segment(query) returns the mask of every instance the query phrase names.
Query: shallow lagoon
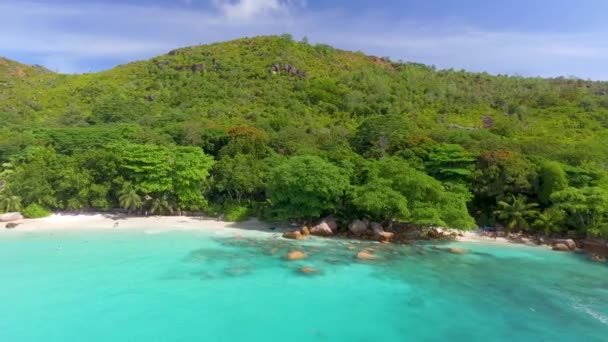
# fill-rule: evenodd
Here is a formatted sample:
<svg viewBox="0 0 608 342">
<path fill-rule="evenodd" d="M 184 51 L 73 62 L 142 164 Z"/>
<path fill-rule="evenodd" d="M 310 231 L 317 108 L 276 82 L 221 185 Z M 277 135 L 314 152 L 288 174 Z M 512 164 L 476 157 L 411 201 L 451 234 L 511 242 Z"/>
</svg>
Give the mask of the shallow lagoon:
<svg viewBox="0 0 608 342">
<path fill-rule="evenodd" d="M 170 232 L 150 235 L 143 230 L 109 232 L 55 232 L 19 234 L 0 238 L 0 341 L 324 341 L 419 341 L 442 340 L 471 341 L 605 341 L 608 334 L 608 266 L 589 262 L 580 256 L 515 245 L 451 244 L 471 249 L 471 254 L 457 255 L 435 250 L 428 245 L 412 246 L 380 245 L 328 239 L 314 239 L 303 243 L 278 239 L 276 234 L 254 233 L 238 239 L 230 235 L 199 232 Z M 360 263 L 354 257 L 357 251 L 371 246 L 384 260 Z M 301 249 L 310 256 L 306 260 L 286 261 L 283 256 L 291 249 Z M 301 266 L 315 267 L 320 274 L 304 275 L 299 272 Z"/>
</svg>

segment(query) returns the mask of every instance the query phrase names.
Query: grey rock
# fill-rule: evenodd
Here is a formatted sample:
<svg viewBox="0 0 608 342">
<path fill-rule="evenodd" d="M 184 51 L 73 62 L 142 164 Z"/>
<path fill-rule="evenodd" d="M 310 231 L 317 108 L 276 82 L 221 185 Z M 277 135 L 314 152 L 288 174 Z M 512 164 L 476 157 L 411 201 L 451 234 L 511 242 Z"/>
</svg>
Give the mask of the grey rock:
<svg viewBox="0 0 608 342">
<path fill-rule="evenodd" d="M 560 244 L 566 245 L 567 246 L 569 250 L 576 250 L 577 247 L 575 242 L 571 239 L 555 239 L 557 240 L 553 240 L 553 245 Z"/>
<path fill-rule="evenodd" d="M 17 227 L 17 226 L 21 224 L 19 223 L 14 222 L 10 222 L 5 225 L 6 230 L 7 229 L 13 229 Z"/>
<path fill-rule="evenodd" d="M 354 220 L 348 227 L 350 232 L 357 236 L 363 235 L 367 233 L 369 224 L 365 219 L 364 221 L 358 220 Z"/>
<path fill-rule="evenodd" d="M 22 220 L 23 218 L 23 216 L 18 212 L 11 212 L 7 213 L 0 215 L 0 222 L 9 222 L 13 221 Z"/>
<path fill-rule="evenodd" d="M 324 236 L 328 236 L 333 235 L 333 232 L 329 225 L 324 221 L 322 221 L 322 222 L 315 226 L 311 228 L 310 229 L 310 233 L 311 235 Z"/>
</svg>

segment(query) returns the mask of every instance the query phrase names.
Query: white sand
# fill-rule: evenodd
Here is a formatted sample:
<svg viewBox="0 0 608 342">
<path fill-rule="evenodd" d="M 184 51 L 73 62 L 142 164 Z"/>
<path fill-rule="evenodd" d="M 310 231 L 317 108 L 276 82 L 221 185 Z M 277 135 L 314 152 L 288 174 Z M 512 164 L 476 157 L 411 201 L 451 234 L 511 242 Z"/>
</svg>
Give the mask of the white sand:
<svg viewBox="0 0 608 342">
<path fill-rule="evenodd" d="M 473 231 L 469 231 L 461 232 L 462 236 L 458 236 L 455 240 L 460 242 L 475 243 L 492 244 L 503 245 L 518 245 L 525 246 L 542 247 L 542 245 L 538 245 L 531 241 L 526 239 L 519 241 L 513 239 L 509 239 L 504 237 L 497 237 L 495 238 L 491 235 L 484 234 L 484 232 L 477 230 Z"/>
<path fill-rule="evenodd" d="M 503 237 L 499 237 L 495 238 L 491 236 L 485 235 L 478 231 L 465 231 L 460 233 L 464 236 L 459 236 L 455 239 L 460 242 L 473 242 L 494 243 L 503 244 L 507 243 L 511 243 L 509 240 Z"/>
<path fill-rule="evenodd" d="M 155 216 L 141 217 L 105 214 L 80 214 L 76 215 L 54 214 L 48 217 L 39 219 L 26 219 L 18 221 L 19 225 L 13 229 L 3 229 L 4 224 L 0 224 L 0 236 L 17 234 L 27 232 L 44 232 L 66 230 L 80 231 L 85 230 L 130 230 L 135 229 L 144 231 L 151 234 L 177 230 L 200 231 L 215 233 L 247 235 L 279 233 L 283 229 L 270 230 L 270 225 L 254 219 L 242 222 L 228 222 L 206 217 L 168 216 Z"/>
</svg>

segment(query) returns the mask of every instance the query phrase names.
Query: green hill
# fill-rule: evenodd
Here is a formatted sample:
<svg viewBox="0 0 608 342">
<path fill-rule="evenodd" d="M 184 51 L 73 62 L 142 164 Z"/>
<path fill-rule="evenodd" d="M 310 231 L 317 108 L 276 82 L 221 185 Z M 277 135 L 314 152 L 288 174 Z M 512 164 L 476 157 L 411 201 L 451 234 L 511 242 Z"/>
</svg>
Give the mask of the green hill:
<svg viewBox="0 0 608 342">
<path fill-rule="evenodd" d="M 234 178 L 223 179 L 227 170 L 267 158 L 267 165 L 278 165 L 298 155 L 314 156 L 348 171 L 349 186 L 359 187 L 382 177 L 383 186 L 394 187 L 400 181 L 373 174 L 389 159 L 412 172 L 411 178 L 430 175 L 429 186 L 451 193 L 468 188 L 467 201 L 470 213 L 482 224 L 512 221 L 494 214 L 502 200 L 510 203 L 512 196 L 541 204 L 540 209 L 558 208 L 558 198 L 551 199 L 546 163 L 553 162 L 567 177 L 567 189 L 603 188 L 608 158 L 608 83 L 559 78 L 555 79 L 527 78 L 443 70 L 419 64 L 400 62 L 293 40 L 288 36 L 267 36 L 178 49 L 146 61 L 137 61 L 95 74 L 63 75 L 0 58 L 0 121 L 5 123 L 0 130 L 0 160 L 25 165 L 23 154 L 34 146 L 45 146 L 61 157 L 78 159 L 86 149 L 109 151 L 108 145 L 122 142 L 139 146 L 159 146 L 174 154 L 174 148 L 198 147 L 217 161 L 202 190 L 204 199 L 225 206 L 243 206 L 266 213 L 272 196 L 266 175 L 244 189 L 229 189 Z M 392 215 L 371 214 L 373 203 L 364 198 L 352 199 L 358 192 L 354 190 L 337 205 L 332 200 L 306 218 L 337 211 L 385 219 Z M 409 202 L 408 212 L 395 215 L 408 222 L 450 224 L 433 213 L 416 212 L 416 203 L 431 202 L 400 190 Z M 91 184 L 104 183 L 104 207 L 116 206 L 123 185 L 119 179 L 96 179 L 92 174 Z M 151 193 L 176 197 L 173 184 L 161 189 L 143 187 L 125 174 L 118 174 L 140 196 Z M 31 195 L 24 203 L 36 202 L 50 208 L 99 207 L 86 198 L 68 207 L 69 198 L 44 202 Z M 601 224 L 569 221 L 573 208 L 561 208 L 565 216 L 559 227 L 603 229 Z M 75 163 L 95 174 L 97 166 L 85 166 Z M 14 185 L 13 192 L 23 198 L 27 197 Z M 265 175 L 273 172 L 262 167 L 259 172 Z M 520 222 L 514 228 L 528 228 Z"/>
</svg>

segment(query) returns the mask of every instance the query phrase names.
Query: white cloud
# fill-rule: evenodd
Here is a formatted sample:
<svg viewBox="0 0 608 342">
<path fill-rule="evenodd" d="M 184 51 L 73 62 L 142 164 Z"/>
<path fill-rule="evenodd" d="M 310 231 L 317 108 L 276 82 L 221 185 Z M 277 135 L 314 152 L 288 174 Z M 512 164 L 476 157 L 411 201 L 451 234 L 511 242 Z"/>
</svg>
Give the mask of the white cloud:
<svg viewBox="0 0 608 342">
<path fill-rule="evenodd" d="M 82 3 L 69 5 L 43 2 L 11 2 L 0 0 L 0 55 L 44 65 L 51 69 L 65 72 L 86 71 L 97 68 L 99 61 L 124 62 L 151 57 L 178 47 L 264 34 L 292 33 L 297 37 L 306 36 L 313 42 L 328 43 L 341 48 L 364 51 L 371 54 L 436 65 L 441 68 L 451 68 L 537 76 L 576 75 L 583 78 L 608 79 L 608 69 L 604 62 L 608 52 L 608 43 L 601 33 L 556 34 L 537 32 L 502 32 L 485 30 L 460 23 L 446 22 L 421 23 L 411 18 L 405 18 L 400 21 L 389 20 L 381 13 L 371 14 L 335 11 L 316 12 L 307 8 L 302 0 L 212 0 L 211 6 L 203 10 L 195 0 L 190 6 L 161 7 L 149 5 L 103 4 Z"/>
<path fill-rule="evenodd" d="M 257 16 L 269 14 L 282 14 L 287 12 L 288 8 L 288 3 L 278 0 L 241 0 L 237 1 L 225 0 L 214 0 L 215 4 L 225 17 L 229 19 L 249 19 L 254 18 Z"/>
</svg>

